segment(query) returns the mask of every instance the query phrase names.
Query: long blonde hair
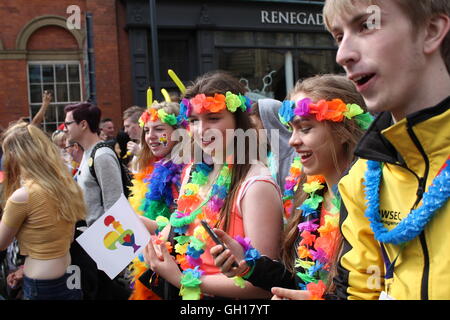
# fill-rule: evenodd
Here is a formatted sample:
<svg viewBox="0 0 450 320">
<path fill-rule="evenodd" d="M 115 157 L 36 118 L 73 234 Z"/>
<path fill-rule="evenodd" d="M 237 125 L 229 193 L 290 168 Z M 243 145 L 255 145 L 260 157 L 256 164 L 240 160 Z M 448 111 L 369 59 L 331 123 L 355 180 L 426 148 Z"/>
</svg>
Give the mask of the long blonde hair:
<svg viewBox="0 0 450 320">
<path fill-rule="evenodd" d="M 20 178 L 28 180 L 38 185 L 46 192 L 46 196 L 53 200 L 57 207 L 57 216 L 60 218 L 69 222 L 74 222 L 84 219 L 86 215 L 86 209 L 81 189 L 73 179 L 68 169 L 64 163 L 57 147 L 41 129 L 22 121 L 10 125 L 6 131 L 2 134 L 2 145 L 4 153 L 4 166 L 5 174 L 3 196 L 3 200 L 8 199 L 12 194 L 16 190 L 20 187 Z"/>
</svg>

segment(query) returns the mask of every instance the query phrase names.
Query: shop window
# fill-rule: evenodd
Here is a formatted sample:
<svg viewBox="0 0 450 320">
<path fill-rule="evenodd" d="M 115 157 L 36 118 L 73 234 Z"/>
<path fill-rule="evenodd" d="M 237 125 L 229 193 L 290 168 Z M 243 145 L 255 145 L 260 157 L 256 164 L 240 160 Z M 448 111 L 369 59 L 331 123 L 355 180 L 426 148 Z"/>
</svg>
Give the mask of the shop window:
<svg viewBox="0 0 450 320">
<path fill-rule="evenodd" d="M 215 31 L 216 62 L 216 68 L 229 71 L 247 85 L 253 98 L 269 97 L 281 100 L 285 99 L 288 92 L 287 87 L 291 88 L 297 80 L 323 73 L 340 73 L 344 71 L 335 63 L 336 47 L 333 39 L 328 33 L 318 32 L 303 32 L 298 33 L 282 32 L 249 32 Z M 286 72 L 293 75 L 292 79 L 286 79 Z"/>
<path fill-rule="evenodd" d="M 296 36 L 296 45 L 299 47 L 311 47 L 309 48 L 318 47 L 322 47 L 320 48 L 327 47 L 332 48 L 336 46 L 335 42 L 333 38 L 330 34 L 326 33 L 297 33 Z"/>
<path fill-rule="evenodd" d="M 189 49 L 188 42 L 187 40 L 177 40 L 175 41 L 167 39 L 162 39 L 158 42 L 159 47 L 160 73 L 161 81 L 171 81 L 167 73 L 167 70 L 170 69 L 174 70 L 181 79 L 188 79 L 189 75 L 189 62 L 187 53 Z"/>
<path fill-rule="evenodd" d="M 335 50 L 298 50 L 295 55 L 294 62 L 295 66 L 294 69 L 296 77 L 296 80 L 302 79 L 320 74 L 325 74 L 329 73 L 338 74 L 344 72 L 342 68 L 335 62 L 336 52 Z"/>
<path fill-rule="evenodd" d="M 259 98 L 270 97 L 272 98 L 283 99 L 286 93 L 285 86 L 284 71 L 285 57 L 282 51 L 263 49 L 243 49 L 217 48 L 216 53 L 218 61 L 218 69 L 229 71 L 240 80 L 251 92 L 249 96 L 255 100 Z"/>
<path fill-rule="evenodd" d="M 292 33 L 277 33 L 269 32 L 271 33 L 263 32 L 255 32 L 255 43 L 259 46 L 271 46 L 286 47 L 290 47 L 294 46 L 294 34 Z"/>
<path fill-rule="evenodd" d="M 52 92 L 52 101 L 45 115 L 42 125 L 44 130 L 48 132 L 54 131 L 65 120 L 64 107 L 71 103 L 76 103 L 81 101 L 81 87 L 80 66 L 78 62 L 51 63 L 31 62 L 28 65 L 29 92 L 30 116 L 32 119 L 37 113 L 42 103 L 42 95 L 45 90 Z"/>
<path fill-rule="evenodd" d="M 168 75 L 167 70 L 172 69 L 184 83 L 194 79 L 196 70 L 196 48 L 195 33 L 191 32 L 184 32 L 177 30 L 160 30 L 158 34 L 159 64 L 160 76 L 160 86 L 168 90 L 170 95 L 179 95 L 179 90 Z M 154 78 L 152 58 L 152 45 L 150 40 L 148 45 L 149 51 L 150 63 L 149 67 L 150 71 L 151 86 L 153 84 Z"/>
</svg>

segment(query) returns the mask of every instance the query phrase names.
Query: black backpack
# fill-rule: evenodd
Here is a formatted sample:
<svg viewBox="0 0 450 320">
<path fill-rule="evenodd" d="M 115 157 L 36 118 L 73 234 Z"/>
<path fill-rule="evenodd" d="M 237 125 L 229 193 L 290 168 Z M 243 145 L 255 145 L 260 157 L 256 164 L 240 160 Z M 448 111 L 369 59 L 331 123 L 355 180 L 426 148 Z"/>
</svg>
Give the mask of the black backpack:
<svg viewBox="0 0 450 320">
<path fill-rule="evenodd" d="M 117 156 L 116 152 L 114 150 L 114 146 L 113 141 L 109 141 L 105 142 L 100 142 L 96 144 L 91 153 L 90 158 L 92 160 L 89 164 L 89 169 L 91 174 L 99 185 L 98 180 L 95 173 L 94 164 L 95 155 L 96 151 L 100 148 L 107 147 L 113 151 L 117 158 L 120 166 L 122 182 L 123 192 L 126 198 L 128 198 L 131 192 L 129 188 L 132 186 L 132 174 L 126 166 L 122 162 Z"/>
</svg>

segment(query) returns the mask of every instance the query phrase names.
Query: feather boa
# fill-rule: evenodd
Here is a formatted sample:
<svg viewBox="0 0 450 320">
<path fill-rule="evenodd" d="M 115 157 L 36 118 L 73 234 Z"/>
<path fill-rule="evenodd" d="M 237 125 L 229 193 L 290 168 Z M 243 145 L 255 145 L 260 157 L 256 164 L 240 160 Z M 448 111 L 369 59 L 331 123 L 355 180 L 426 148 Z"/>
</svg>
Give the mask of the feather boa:
<svg viewBox="0 0 450 320">
<path fill-rule="evenodd" d="M 130 187 L 131 194 L 128 199 L 133 210 L 139 215 L 143 215 L 143 211 L 139 209 L 142 201 L 145 197 L 145 193 L 147 192 L 148 186 L 147 188 L 148 182 L 143 181 L 146 177 L 150 177 L 154 169 L 154 163 L 152 163 L 145 168 L 143 172 L 141 172 L 134 174 L 134 178 L 132 181 L 132 187 Z"/>
<path fill-rule="evenodd" d="M 169 218 L 171 213 L 171 209 L 173 209 L 174 199 L 178 198 L 178 191 L 180 187 L 180 177 L 183 166 L 182 164 L 176 164 L 171 161 L 164 162 L 160 161 L 155 164 L 153 173 L 144 179 L 144 183 L 148 184 L 147 192 L 141 202 L 139 210 L 142 211 L 144 216 L 155 221 L 158 216 L 162 216 Z"/>
<path fill-rule="evenodd" d="M 131 187 L 132 195 L 129 200 L 135 212 L 141 215 L 154 220 L 160 216 L 169 217 L 175 200 L 178 196 L 178 190 L 180 186 L 180 177 L 183 166 L 175 164 L 171 161 L 160 160 L 156 163 L 147 167 L 142 173 L 135 174 L 135 179 L 133 179 L 133 186 Z M 158 300 L 162 299 L 149 289 L 138 280 L 141 276 L 148 268 L 140 259 L 135 258 L 129 268 L 131 271 L 131 284 L 133 288 L 133 292 L 129 299 L 132 300 Z"/>
</svg>

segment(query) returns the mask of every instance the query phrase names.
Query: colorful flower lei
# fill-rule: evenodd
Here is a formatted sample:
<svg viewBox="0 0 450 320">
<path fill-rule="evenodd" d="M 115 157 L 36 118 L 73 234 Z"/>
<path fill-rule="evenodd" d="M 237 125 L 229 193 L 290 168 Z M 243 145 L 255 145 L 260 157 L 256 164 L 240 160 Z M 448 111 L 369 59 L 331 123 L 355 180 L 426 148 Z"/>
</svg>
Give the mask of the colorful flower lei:
<svg viewBox="0 0 450 320">
<path fill-rule="evenodd" d="M 327 278 L 331 265 L 339 233 L 338 223 L 339 217 L 339 200 L 335 197 L 332 202 L 334 207 L 324 218 L 324 224 L 320 227 L 320 220 L 322 209 L 323 197 L 315 193 L 323 189 L 325 180 L 323 176 L 311 176 L 303 186 L 303 190 L 310 195 L 298 209 L 303 210 L 302 215 L 307 221 L 299 223 L 298 227 L 300 234 L 301 240 L 297 249 L 298 258 L 294 267 L 300 267 L 305 271 L 295 274 L 303 281 L 300 285 L 300 289 L 309 291 L 311 295 L 311 300 L 321 300 L 326 289 Z"/>
<path fill-rule="evenodd" d="M 219 220 L 220 211 L 225 202 L 231 184 L 232 166 L 225 164 L 221 169 L 218 177 L 213 185 L 209 194 L 205 200 L 202 200 L 199 194 L 200 188 L 206 184 L 213 167 L 200 162 L 194 166 L 191 175 L 190 180 L 184 187 L 184 192 L 180 196 L 177 203 L 179 208 L 170 216 L 170 222 L 178 236 L 174 237 L 176 242 L 175 251 L 177 253 L 176 260 L 186 276 L 193 278 L 197 278 L 198 281 L 189 281 L 189 285 L 186 284 L 185 277 L 182 278 L 182 290 L 180 290 L 183 300 L 200 298 L 200 291 L 199 286 L 201 283 L 200 277 L 203 271 L 200 269 L 203 263 L 201 258 L 209 236 L 199 222 L 201 220 L 206 220 L 209 225 L 215 225 Z M 188 231 L 189 226 L 194 223 L 195 227 L 192 232 Z"/>
<path fill-rule="evenodd" d="M 178 197 L 178 190 L 180 186 L 180 179 L 181 171 L 183 166 L 175 164 L 171 161 L 160 160 L 154 165 L 150 165 L 141 173 L 135 174 L 132 182 L 130 203 L 137 214 L 138 214 L 157 221 L 158 226 L 158 230 L 162 230 L 168 222 L 168 218 L 174 205 L 174 199 Z M 129 268 L 131 271 L 131 284 L 134 288 L 132 295 L 130 299 L 140 299 L 148 297 L 149 295 L 145 286 L 140 285 L 137 281 L 142 274 L 148 269 L 144 262 L 143 256 L 141 255 L 133 261 Z M 168 248 L 169 252 L 172 250 Z"/>
<path fill-rule="evenodd" d="M 320 100 L 316 103 L 313 103 L 311 99 L 305 98 L 296 102 L 288 100 L 283 101 L 281 108 L 279 110 L 279 119 L 285 126 L 296 116 L 305 117 L 314 115 L 318 122 L 326 120 L 336 122 L 341 122 L 346 118 L 350 120 L 354 118 L 359 127 L 364 130 L 367 130 L 374 118 L 367 111 L 366 114 L 358 104 L 346 104 L 340 99 L 334 99 L 330 101 Z"/>
<path fill-rule="evenodd" d="M 364 183 L 367 203 L 367 208 L 364 215 L 369 219 L 371 228 L 375 235 L 375 240 L 385 243 L 391 243 L 396 245 L 400 245 L 416 238 L 423 230 L 434 215 L 448 200 L 450 196 L 450 156 L 446 161 L 441 169 L 433 180 L 427 192 L 423 193 L 422 205 L 418 208 L 411 211 L 395 228 L 390 231 L 384 227 L 379 214 L 379 189 L 382 178 L 382 170 L 380 162 L 368 160 Z"/>
<path fill-rule="evenodd" d="M 292 212 L 293 204 L 293 199 L 299 183 L 302 172 L 301 157 L 295 156 L 290 168 L 289 173 L 285 180 L 284 191 L 282 201 L 283 199 L 283 204 L 285 216 L 286 220 L 289 218 Z"/>
<path fill-rule="evenodd" d="M 158 120 L 171 126 L 176 126 L 178 125 L 183 123 L 181 123 L 181 119 L 179 116 L 175 116 L 174 114 L 167 113 L 165 110 L 152 108 L 151 107 L 144 111 L 143 113 L 139 119 L 139 126 L 142 128 L 149 121 L 154 122 Z"/>
<path fill-rule="evenodd" d="M 244 112 L 251 109 L 252 101 L 247 97 L 240 94 L 236 95 L 228 91 L 225 95 L 216 93 L 214 96 L 207 96 L 204 94 L 198 94 L 193 98 L 189 99 L 183 98 L 180 104 L 180 114 L 184 120 L 187 120 L 193 111 L 197 113 L 213 112 L 214 113 L 220 112 L 226 108 L 229 111 L 234 113 L 238 109 Z"/>
</svg>

